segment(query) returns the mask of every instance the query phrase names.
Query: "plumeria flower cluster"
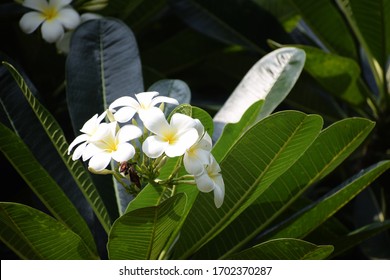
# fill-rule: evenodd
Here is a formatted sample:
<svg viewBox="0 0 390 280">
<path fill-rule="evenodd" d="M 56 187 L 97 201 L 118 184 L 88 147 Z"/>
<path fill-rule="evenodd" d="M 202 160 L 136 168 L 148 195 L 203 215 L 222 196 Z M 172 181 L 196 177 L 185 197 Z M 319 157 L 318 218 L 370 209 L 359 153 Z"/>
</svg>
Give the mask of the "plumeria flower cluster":
<svg viewBox="0 0 390 280">
<path fill-rule="evenodd" d="M 99 15 L 92 13 L 85 13 L 81 15 L 71 5 L 72 0 L 24 0 L 20 3 L 25 7 L 32 10 L 22 16 L 19 22 L 19 26 L 25 33 L 30 34 L 37 30 L 40 27 L 42 38 L 49 43 L 56 43 L 57 48 L 61 51 L 65 52 L 68 50 L 69 38 L 74 29 L 82 23 L 90 19 L 99 18 Z M 108 0 L 92 0 L 86 3 L 79 9 L 89 11 L 95 11 L 103 8 L 108 4 Z"/>
<path fill-rule="evenodd" d="M 133 193 L 139 192 L 142 187 L 143 181 L 155 184 L 168 184 L 173 185 L 183 182 L 195 184 L 201 192 L 209 192 L 214 191 L 214 202 L 218 208 L 223 204 L 225 189 L 220 167 L 211 152 L 212 146 L 211 138 L 200 121 L 181 113 L 173 113 L 168 122 L 163 110 L 164 103 L 179 105 L 176 99 L 159 95 L 157 91 L 137 93 L 134 98 L 127 96 L 121 97 L 111 103 L 108 109 L 100 115 L 96 114 L 83 125 L 81 132 L 70 145 L 68 151 L 69 155 L 73 151 L 72 160 L 81 159 L 88 162 L 88 167 L 91 172 L 101 174 L 113 174 L 120 182 L 124 178 L 128 178 L 130 183 L 126 188 Z M 178 165 L 168 179 L 164 180 L 158 179 L 159 172 L 167 159 L 179 157 Z M 182 164 L 188 174 L 181 176 L 177 176 Z M 107 169 L 111 162 L 115 164 L 114 170 Z"/>
</svg>

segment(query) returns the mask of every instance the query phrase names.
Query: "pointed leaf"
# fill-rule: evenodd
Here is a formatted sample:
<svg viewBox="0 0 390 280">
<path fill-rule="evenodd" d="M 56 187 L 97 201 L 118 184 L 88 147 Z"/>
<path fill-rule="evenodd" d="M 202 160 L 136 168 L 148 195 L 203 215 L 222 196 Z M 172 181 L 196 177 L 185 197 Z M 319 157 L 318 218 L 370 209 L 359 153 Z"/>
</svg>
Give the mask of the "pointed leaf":
<svg viewBox="0 0 390 280">
<path fill-rule="evenodd" d="M 267 116 L 285 99 L 297 80 L 303 68 L 305 60 L 305 53 L 301 50 L 294 48 L 290 48 L 286 47 L 273 51 L 262 58 L 251 68 L 222 107 L 214 117 L 215 126 L 215 130 L 213 138 L 217 139 L 220 135 L 225 124 L 238 122 L 246 110 L 254 103 L 261 99 L 265 99 L 264 105 L 257 119 L 261 119 Z"/>
<path fill-rule="evenodd" d="M 92 234 L 84 220 L 69 199 L 58 185 L 49 175 L 46 171 L 37 161 L 25 144 L 10 130 L 0 123 L 0 150 L 10 162 L 29 186 L 51 213 L 54 217 L 80 236 L 93 252 L 96 252 L 96 246 Z"/>
<path fill-rule="evenodd" d="M 357 59 L 358 55 L 352 34 L 350 33 L 349 28 L 335 5 L 327 0 L 308 1 L 302 0 L 292 0 L 293 3 L 305 22 L 310 28 L 320 42 L 324 45 L 326 49 L 337 54 L 355 59 Z"/>
<path fill-rule="evenodd" d="M 110 232 L 108 244 L 109 259 L 125 259 L 129 260 L 134 259 L 138 260 L 143 259 L 158 259 L 160 255 L 166 247 L 166 243 L 176 228 L 180 221 L 185 208 L 186 200 L 185 194 L 178 194 L 173 197 L 166 200 L 158 206 L 153 206 L 144 208 L 140 208 L 125 214 L 115 221 Z"/>
<path fill-rule="evenodd" d="M 331 254 L 333 250 L 333 246 L 327 245 L 323 245 L 319 246 L 302 240 L 289 238 L 283 238 L 279 239 L 274 239 L 260 244 L 233 255 L 228 259 L 255 260 L 320 260 L 325 259 Z"/>
<path fill-rule="evenodd" d="M 21 204 L 14 203 L 0 202 L 0 239 L 9 246 L 22 258 L 27 258 L 47 260 L 58 260 L 97 259 L 96 255 L 91 254 L 88 248 L 79 236 L 67 228 L 61 223 L 46 214 L 28 206 Z"/>
<path fill-rule="evenodd" d="M 305 190 L 323 178 L 331 172 L 338 166 L 359 146 L 372 130 L 374 126 L 373 122 L 369 120 L 360 118 L 350 118 L 335 123 L 323 130 L 310 147 L 305 152 L 293 166 L 273 182 L 269 188 L 228 227 L 197 254 L 195 258 L 223 258 L 238 250 L 258 235 L 264 230 L 285 210 L 295 201 L 300 197 Z"/>
<path fill-rule="evenodd" d="M 324 197 L 305 208 L 276 228 L 269 235 L 272 239 L 281 237 L 300 238 L 304 237 L 336 212 L 359 193 L 368 186 L 378 177 L 384 172 L 390 168 L 390 161 L 381 161 L 358 173 L 335 190 L 328 194 Z"/>
<path fill-rule="evenodd" d="M 250 128 L 239 140 L 220 163 L 226 191 L 225 200 L 221 208 L 216 209 L 213 201 L 213 197 L 208 194 L 200 194 L 194 204 L 181 232 L 181 237 L 176 245 L 175 254 L 177 258 L 187 258 L 221 231 L 254 201 L 283 173 L 298 159 L 317 136 L 322 126 L 322 119 L 316 115 L 306 115 L 300 112 L 292 111 L 285 111 L 269 116 Z"/>
<path fill-rule="evenodd" d="M 110 220 L 106 209 L 100 196 L 81 163 L 77 161 L 73 161 L 71 157 L 66 153 L 69 145 L 66 140 L 61 128 L 54 118 L 38 101 L 32 94 L 24 80 L 15 68 L 11 65 L 5 62 L 3 63 L 11 73 L 15 79 L 29 103 L 35 114 L 41 123 L 45 131 L 62 160 L 75 181 L 92 208 L 93 208 L 94 212 L 104 228 L 108 232 L 110 225 Z"/>
</svg>

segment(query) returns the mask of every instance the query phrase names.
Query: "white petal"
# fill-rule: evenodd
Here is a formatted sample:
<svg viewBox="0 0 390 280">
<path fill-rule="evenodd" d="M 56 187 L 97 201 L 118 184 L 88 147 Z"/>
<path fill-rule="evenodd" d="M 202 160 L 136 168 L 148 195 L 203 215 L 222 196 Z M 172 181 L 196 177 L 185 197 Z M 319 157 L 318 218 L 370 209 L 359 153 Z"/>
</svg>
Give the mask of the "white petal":
<svg viewBox="0 0 390 280">
<path fill-rule="evenodd" d="M 165 153 L 170 157 L 174 157 L 183 155 L 186 151 L 189 148 L 196 142 L 198 138 L 198 134 L 195 128 L 191 128 L 193 129 L 188 130 L 184 133 L 182 133 L 174 143 L 170 144 L 166 147 Z"/>
<path fill-rule="evenodd" d="M 204 165 L 198 158 L 189 156 L 188 153 L 185 153 L 183 159 L 184 166 L 186 170 L 189 174 L 197 176 L 198 175 L 203 172 L 204 168 Z"/>
<path fill-rule="evenodd" d="M 199 190 L 202 192 L 211 192 L 214 188 L 215 186 L 213 180 L 209 177 L 207 172 L 204 171 L 204 172 L 197 176 L 195 176 L 195 181 Z"/>
<path fill-rule="evenodd" d="M 44 21 L 41 28 L 42 34 L 43 39 L 49 43 L 53 43 L 62 38 L 62 37 L 64 33 L 64 29 L 62 25 L 59 21 L 55 20 L 50 20 L 52 21 Z"/>
<path fill-rule="evenodd" d="M 122 143 L 126 141 L 129 141 L 136 138 L 140 137 L 142 134 L 142 133 L 141 129 L 134 125 L 124 125 L 118 132 L 118 136 L 119 143 Z"/>
<path fill-rule="evenodd" d="M 96 146 L 97 145 L 92 144 L 88 144 L 85 148 L 83 152 L 82 157 L 83 161 L 85 161 L 89 159 L 90 158 L 95 155 L 103 152 L 104 150 L 101 149 Z"/>
<path fill-rule="evenodd" d="M 165 149 L 168 145 L 168 142 L 166 142 L 162 141 L 160 137 L 156 136 L 150 136 L 143 142 L 142 146 L 142 150 L 148 157 L 152 158 L 156 158 L 160 156 L 164 153 Z"/>
<path fill-rule="evenodd" d="M 101 140 L 108 136 L 111 133 L 112 129 L 108 123 L 102 123 L 98 125 L 98 127 L 90 134 L 90 138 L 89 141 L 93 142 Z"/>
<path fill-rule="evenodd" d="M 85 134 L 84 134 L 77 136 L 71 143 L 68 148 L 68 155 L 69 155 L 71 151 L 74 147 L 75 146 L 80 143 L 87 141 L 89 138 L 89 136 Z"/>
<path fill-rule="evenodd" d="M 87 145 L 87 143 L 82 143 L 84 144 L 80 144 L 75 150 L 72 156 L 72 160 L 76 160 L 80 158 L 82 155 Z"/>
<path fill-rule="evenodd" d="M 135 95 L 140 105 L 145 109 L 146 109 L 151 105 L 152 101 L 153 98 L 159 94 L 158 92 L 153 91 L 151 92 L 143 92 Z"/>
<path fill-rule="evenodd" d="M 202 139 L 201 140 L 198 144 L 199 148 L 204 150 L 211 151 L 212 147 L 212 140 L 210 136 L 206 131 Z"/>
<path fill-rule="evenodd" d="M 171 126 L 176 128 L 178 132 L 179 131 L 186 131 L 186 130 L 191 128 L 195 128 L 196 124 L 197 124 L 195 120 L 192 118 L 186 115 L 179 113 L 175 113 L 172 117 L 170 123 Z"/>
<path fill-rule="evenodd" d="M 223 203 L 225 194 L 225 188 L 222 176 L 220 176 L 215 180 L 214 197 L 214 202 L 217 208 L 221 207 Z"/>
<path fill-rule="evenodd" d="M 35 31 L 39 26 L 45 19 L 42 15 L 42 14 L 37 12 L 31 11 L 33 12 L 29 12 L 23 15 L 19 22 L 19 25 L 23 32 L 29 34 Z"/>
<path fill-rule="evenodd" d="M 70 46 L 70 42 L 73 31 L 67 31 L 69 32 L 65 32 L 63 37 L 60 40 L 56 41 L 56 47 L 58 51 L 62 53 L 67 54 L 69 53 Z"/>
<path fill-rule="evenodd" d="M 67 8 L 60 10 L 58 14 L 58 19 L 65 28 L 70 29 L 75 29 L 80 23 L 80 17 L 78 13 L 74 10 L 70 8 Z"/>
<path fill-rule="evenodd" d="M 137 111 L 137 110 L 131 107 L 123 107 L 119 109 L 114 115 L 115 120 L 121 123 L 124 123 L 129 121 L 134 116 Z"/>
<path fill-rule="evenodd" d="M 125 106 L 126 107 L 131 107 L 135 109 L 136 110 L 138 110 L 139 106 L 139 103 L 133 98 L 129 96 L 124 96 L 117 99 L 110 104 L 109 109 L 111 111 L 113 111 L 114 108 L 119 107 Z"/>
<path fill-rule="evenodd" d="M 46 9 L 49 5 L 47 1 L 45 0 L 26 0 L 23 2 L 23 6 L 39 11 L 42 11 Z"/>
<path fill-rule="evenodd" d="M 135 153 L 135 149 L 134 148 L 131 144 L 127 143 L 122 143 L 117 146 L 117 150 L 111 154 L 111 156 L 115 161 L 120 162 L 127 161 L 133 157 Z"/>
<path fill-rule="evenodd" d="M 145 114 L 143 114 L 141 118 L 143 122 L 145 127 L 150 131 L 158 135 L 163 135 L 165 131 L 166 132 L 171 130 L 170 126 L 167 121 L 164 114 L 160 109 L 153 107 L 145 112 Z"/>
<path fill-rule="evenodd" d="M 150 105 L 153 106 L 159 103 L 168 103 L 177 105 L 180 103 L 175 99 L 170 97 L 162 96 L 159 96 L 155 97 L 152 101 Z"/>
<path fill-rule="evenodd" d="M 97 171 L 100 171 L 106 168 L 109 164 L 111 159 L 111 155 L 108 153 L 103 152 L 95 155 L 89 160 L 89 167 L 90 167 Z"/>
</svg>

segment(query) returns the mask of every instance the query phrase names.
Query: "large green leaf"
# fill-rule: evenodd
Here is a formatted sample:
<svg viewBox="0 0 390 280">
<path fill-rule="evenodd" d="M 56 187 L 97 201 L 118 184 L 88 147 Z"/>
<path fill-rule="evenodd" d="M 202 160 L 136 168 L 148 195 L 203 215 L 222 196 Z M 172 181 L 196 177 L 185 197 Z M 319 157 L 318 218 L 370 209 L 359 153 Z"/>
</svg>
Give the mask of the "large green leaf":
<svg viewBox="0 0 390 280">
<path fill-rule="evenodd" d="M 252 125 L 256 122 L 260 111 L 264 103 L 264 100 L 259 100 L 250 106 L 245 112 L 238 123 L 229 123 L 225 126 L 222 134 L 215 144 L 213 148 L 213 154 L 215 158 L 218 162 L 223 159 L 230 149 L 244 132 Z"/>
<path fill-rule="evenodd" d="M 330 50 L 332 52 L 357 60 L 358 56 L 357 50 L 355 46 L 354 39 L 345 21 L 335 5 L 331 1 L 325 0 L 310 1 L 304 0 L 289 0 L 292 2 L 304 21 L 319 40 L 321 46 L 324 45 L 326 49 Z"/>
<path fill-rule="evenodd" d="M 324 51 L 317 48 L 301 45 L 290 45 L 290 46 L 299 48 L 305 51 L 306 55 L 306 60 L 304 68 L 312 77 L 314 77 L 321 86 L 330 93 L 339 99 L 346 101 L 355 106 L 361 105 L 366 99 L 358 87 L 358 83 L 360 75 L 360 68 L 358 64 L 355 60 L 337 55 L 324 52 Z"/>
<path fill-rule="evenodd" d="M 178 194 L 160 204 L 161 205 L 141 208 L 128 212 L 116 220 L 112 227 L 109 235 L 108 248 L 110 259 L 125 259 L 129 260 L 134 259 L 138 260 L 143 259 L 157 259 L 166 253 L 170 246 L 167 246 L 167 242 L 173 233 L 177 230 L 177 226 L 181 221 L 186 202 L 186 198 L 185 194 Z"/>
<path fill-rule="evenodd" d="M 363 170 L 345 182 L 335 190 L 333 190 L 322 198 L 303 209 L 274 229 L 271 233 L 267 234 L 268 237 L 275 238 L 287 237 L 292 238 L 303 238 L 340 209 L 384 172 L 390 168 L 390 161 L 382 161 Z"/>
<path fill-rule="evenodd" d="M 390 40 L 388 35 L 390 32 L 390 1 L 386 0 L 375 1 L 361 0 L 347 0 L 343 1 L 337 1 L 339 5 L 361 45 L 364 49 L 378 86 L 379 91 L 383 95 L 388 93 L 385 90 L 385 75 L 389 57 L 390 55 Z"/>
<path fill-rule="evenodd" d="M 1 240 L 16 252 L 18 256 L 24 259 L 61 260 L 70 259 L 68 260 L 83 259 L 97 259 L 98 257 L 90 252 L 81 238 L 62 224 L 46 214 L 28 206 L 21 204 L 14 203 L 0 202 L 0 236 Z"/>
<path fill-rule="evenodd" d="M 122 21 L 115 19 L 101 19 L 88 21 L 78 27 L 73 34 L 69 52 L 66 63 L 67 87 L 67 100 L 71 121 L 76 135 L 85 122 L 97 113 L 102 113 L 113 101 L 122 96 L 133 96 L 144 89 L 140 59 L 136 40 L 131 30 Z M 109 176 L 97 176 L 93 176 L 95 184 L 108 205 L 117 203 L 117 213 L 122 214 L 131 199 L 131 197 L 120 184 Z"/>
<path fill-rule="evenodd" d="M 0 121 L 18 135 L 34 156 L 34 157 L 69 198 L 86 221 L 90 227 L 99 227 L 99 233 L 105 234 L 100 228 L 99 222 L 93 212 L 93 210 L 86 199 L 68 169 L 62 157 L 52 142 L 51 134 L 47 133 L 44 126 L 42 126 L 42 119 L 38 118 L 34 110 L 38 105 L 33 108 L 29 102 L 30 99 L 26 98 L 25 94 L 32 96 L 41 101 L 42 97 L 19 65 L 13 60 L 5 56 L 0 54 L 0 59 L 5 61 L 0 67 L 0 102 L 2 105 L 0 109 Z M 19 72 L 12 73 L 13 70 L 10 71 L 10 64 Z M 54 132 L 59 125 L 55 124 L 50 132 Z M 59 139 L 64 136 L 57 133 L 62 130 L 58 130 L 56 135 Z M 45 124 L 50 126 L 51 121 L 46 121 Z M 23 85 L 23 88 L 19 87 Z"/>
<path fill-rule="evenodd" d="M 198 250 L 207 242 L 220 232 L 263 193 L 266 189 L 298 159 L 316 138 L 322 127 L 322 119 L 317 115 L 307 115 L 303 113 L 294 111 L 284 111 L 269 116 L 250 128 L 236 143 L 220 163 L 225 184 L 226 194 L 225 200 L 221 208 L 216 209 L 211 194 L 199 194 L 182 229 L 181 237 L 176 245 L 175 258 L 187 258 Z"/>
<path fill-rule="evenodd" d="M 53 145 L 63 161 L 66 167 L 89 203 L 104 229 L 108 232 L 110 225 L 110 220 L 104 204 L 95 187 L 90 180 L 90 178 L 80 162 L 71 160 L 73 159 L 67 154 L 68 144 L 60 126 L 54 118 L 39 102 L 32 94 L 24 80 L 16 69 L 11 65 L 5 62 L 3 64 L 9 69 L 9 70 L 18 84 L 40 122 Z"/>
<path fill-rule="evenodd" d="M 375 124 L 370 120 L 359 118 L 352 118 L 343 120 L 333 124 L 322 131 L 312 144 L 291 168 L 273 182 L 271 186 L 249 207 L 231 224 L 220 234 L 205 246 L 196 256 L 196 258 L 223 258 L 237 251 L 263 231 L 285 210 L 295 201 L 299 198 L 306 189 L 323 178 L 337 167 L 341 163 L 358 147 L 371 131 Z"/>
<path fill-rule="evenodd" d="M 30 151 L 17 135 L 0 123 L 0 150 L 10 162 L 29 186 L 51 213 L 54 217 L 80 236 L 93 252 L 96 252 L 96 246 L 92 235 L 86 223 L 69 199 L 58 185 L 50 176 L 43 167 L 39 164 Z"/>
<path fill-rule="evenodd" d="M 215 130 L 213 138 L 217 139 L 220 135 L 225 124 L 238 122 L 246 110 L 254 103 L 261 99 L 265 99 L 264 105 L 257 118 L 259 120 L 269 115 L 281 103 L 291 90 L 298 78 L 303 68 L 305 61 L 305 52 L 296 48 L 287 47 L 273 51 L 262 58 L 251 68 L 222 107 L 214 117 L 215 126 Z"/>
<path fill-rule="evenodd" d="M 327 245 L 323 245 L 319 246 L 303 240 L 288 238 L 282 238 L 280 239 L 274 239 L 260 244 L 236 254 L 231 255 L 228 259 L 261 260 L 318 260 L 325 259 L 331 254 L 333 250 L 333 246 Z"/>
</svg>

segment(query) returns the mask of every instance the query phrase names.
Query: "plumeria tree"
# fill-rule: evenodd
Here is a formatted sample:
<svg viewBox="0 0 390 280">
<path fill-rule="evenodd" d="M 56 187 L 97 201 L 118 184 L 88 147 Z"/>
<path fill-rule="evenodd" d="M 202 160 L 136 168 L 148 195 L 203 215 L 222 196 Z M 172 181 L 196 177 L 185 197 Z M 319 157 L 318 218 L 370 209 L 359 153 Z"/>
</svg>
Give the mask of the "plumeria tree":
<svg viewBox="0 0 390 280">
<path fill-rule="evenodd" d="M 121 20 L 101 17 L 79 22 L 73 31 L 67 20 L 58 19 L 57 23 L 26 14 L 27 21 L 35 22 L 35 31 L 41 25 L 43 33 L 49 28 L 47 36 L 62 37 L 67 30 L 72 32 L 66 59 L 66 97 L 71 133 L 66 132 L 42 101 L 39 93 L 18 63 L 10 57 L 2 55 L 0 87 L 1 100 L 0 149 L 5 158 L 10 162 L 42 204 L 0 201 L 0 237 L 3 243 L 22 259 L 316 259 L 337 258 L 366 239 L 388 229 L 389 222 L 368 224 L 352 231 L 333 215 L 390 168 L 390 162 L 384 159 L 366 167 L 346 180 L 340 182 L 317 200 L 310 200 L 304 193 L 315 188 L 362 145 L 375 126 L 373 121 L 360 117 L 348 117 L 324 126 L 323 116 L 292 110 L 277 110 L 299 78 L 306 61 L 306 52 L 296 47 L 283 47 L 264 56 L 250 68 L 222 107 L 214 114 L 191 104 L 191 91 L 187 83 L 179 79 L 160 79 L 145 88 L 137 42 L 131 29 Z M 67 14 L 63 10 L 103 1 L 77 1 L 78 6 L 71 6 L 69 1 L 48 1 L 43 8 L 36 5 L 39 1 L 29 0 L 27 6 L 45 14 L 47 7 L 57 7 L 59 19 Z M 50 26 L 61 26 L 59 36 Z"/>
</svg>

